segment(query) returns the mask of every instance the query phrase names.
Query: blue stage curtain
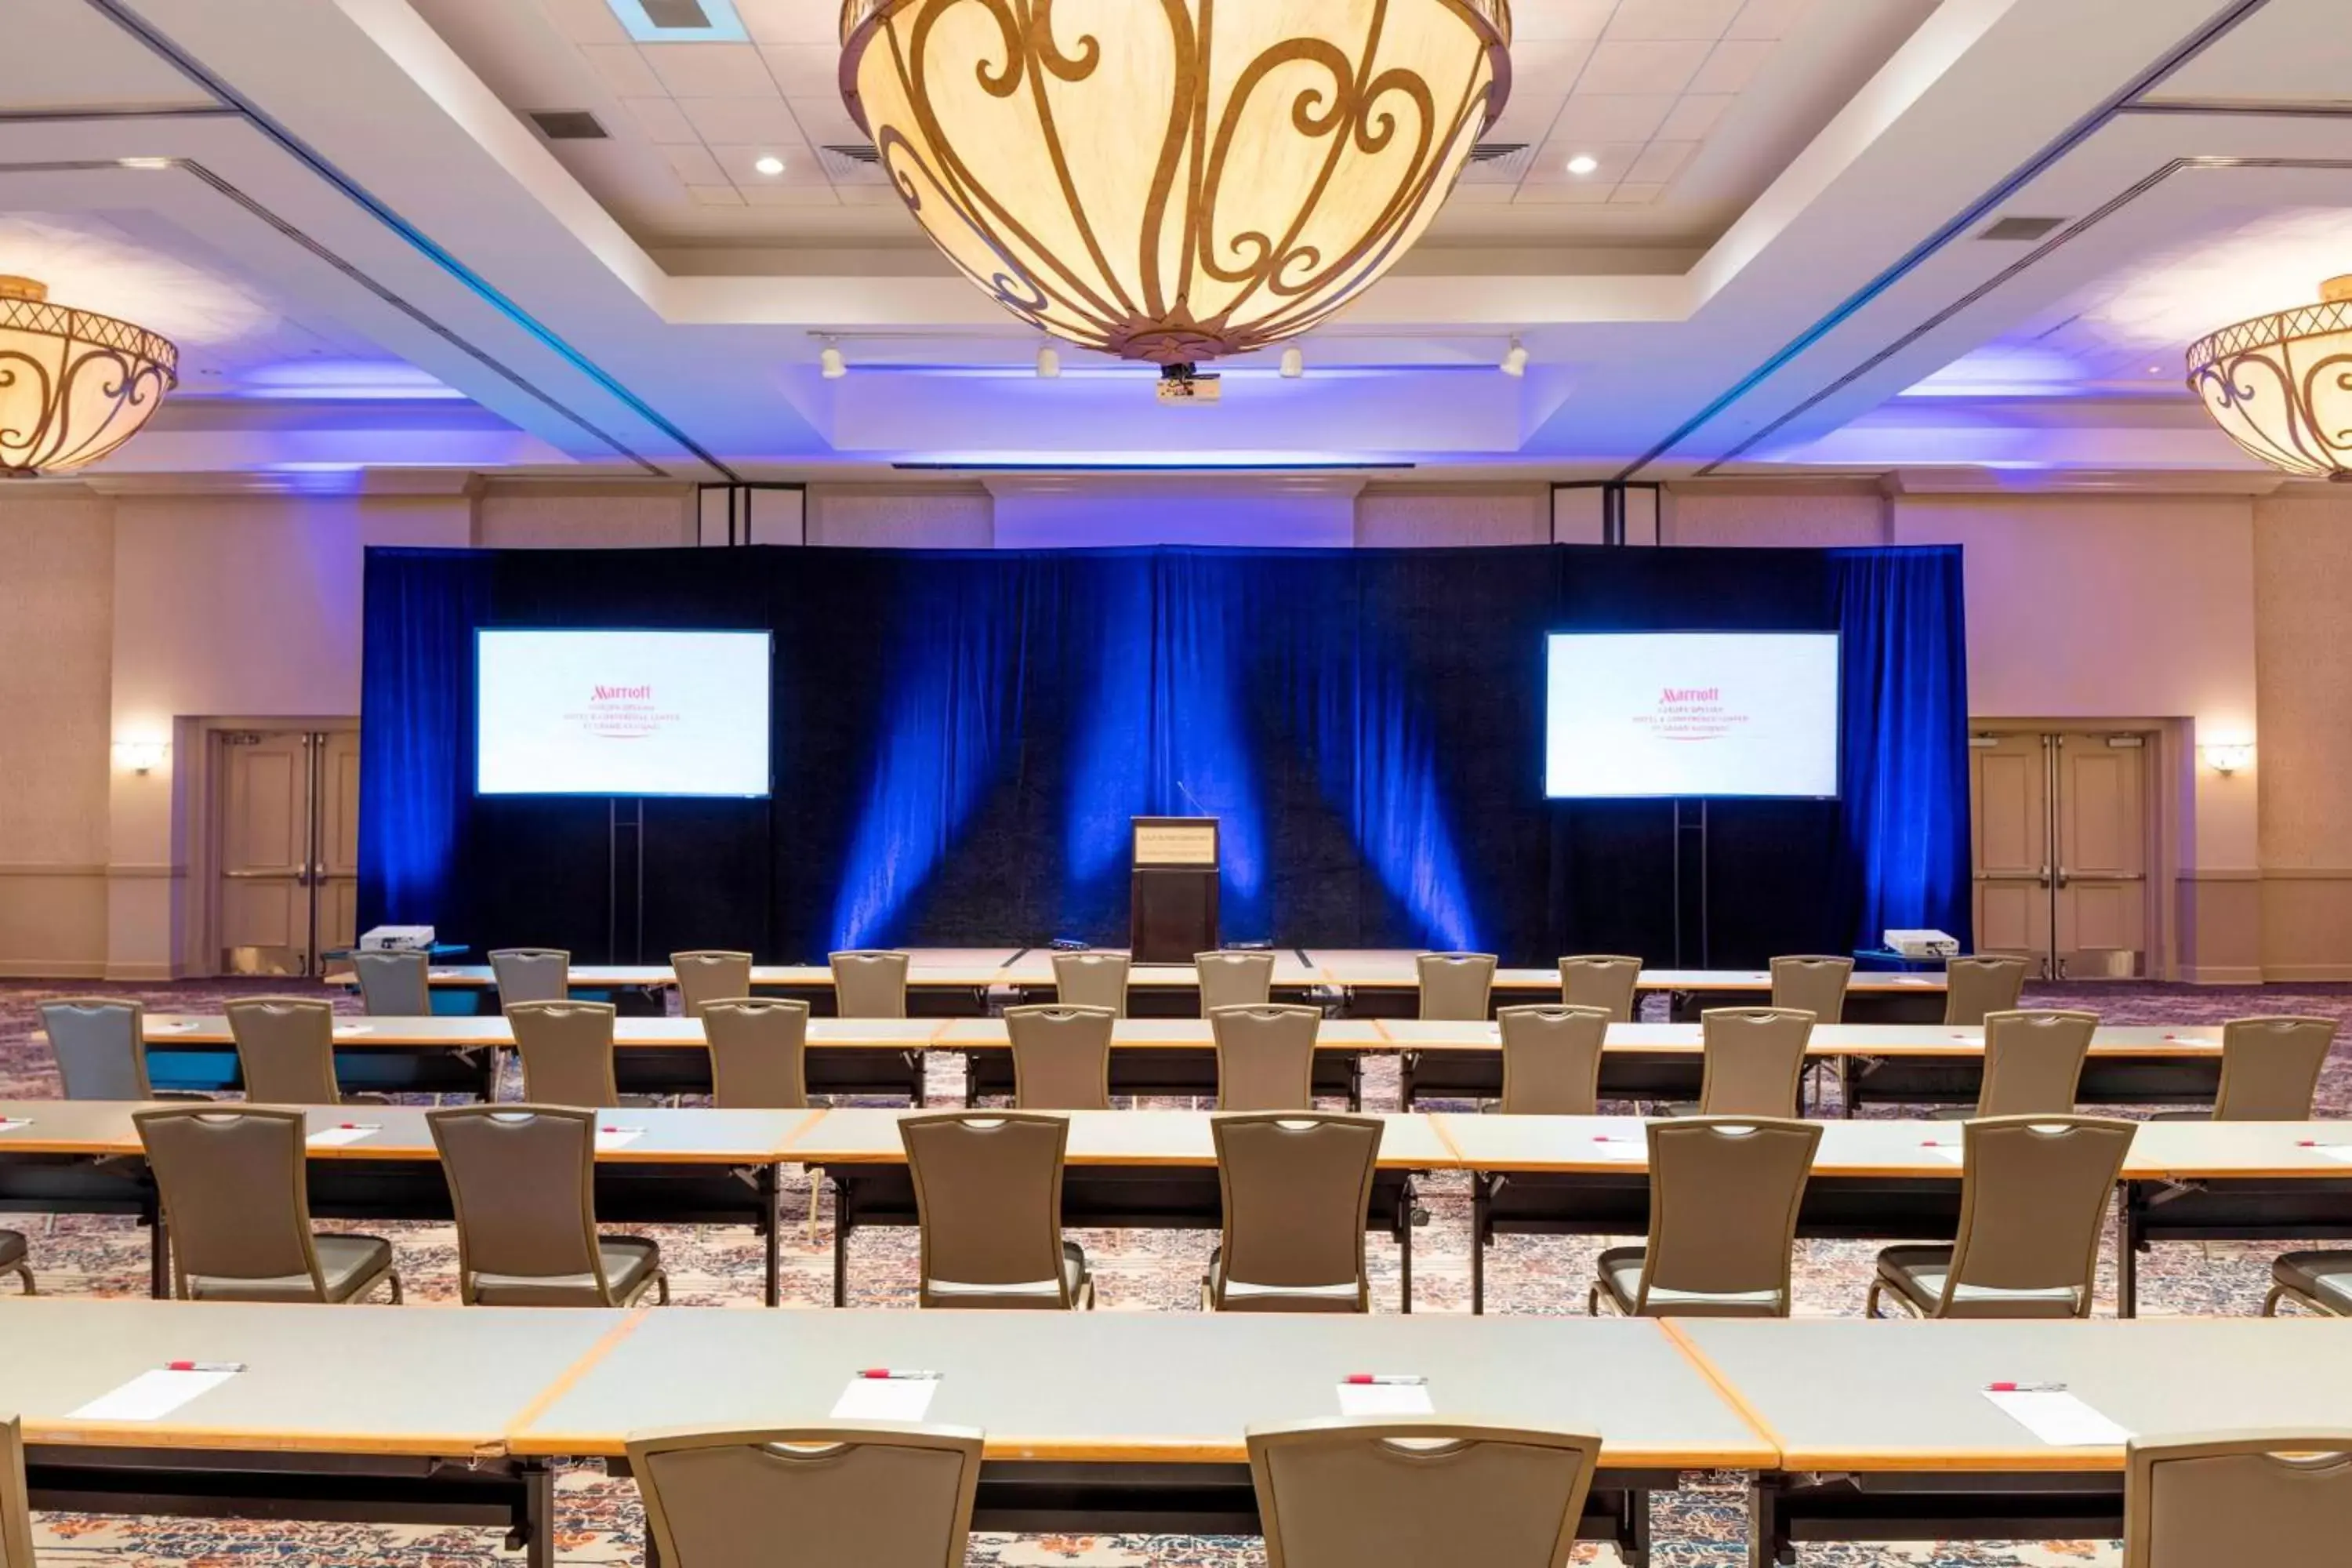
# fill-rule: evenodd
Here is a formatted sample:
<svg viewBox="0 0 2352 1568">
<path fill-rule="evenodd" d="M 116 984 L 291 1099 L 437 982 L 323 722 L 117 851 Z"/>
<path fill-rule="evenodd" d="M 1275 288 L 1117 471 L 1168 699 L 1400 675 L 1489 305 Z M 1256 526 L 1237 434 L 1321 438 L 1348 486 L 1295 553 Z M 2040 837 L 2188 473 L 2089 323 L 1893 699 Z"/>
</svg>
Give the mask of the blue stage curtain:
<svg viewBox="0 0 2352 1568">
<path fill-rule="evenodd" d="M 365 925 L 446 922 L 459 905 L 465 830 L 475 803 L 474 691 L 475 629 L 489 618 L 495 557 L 486 552 L 374 549 L 366 553 L 364 580 L 359 900 Z"/>
<path fill-rule="evenodd" d="M 1841 775 L 1844 925 L 1854 947 L 1876 947 L 1888 929 L 1940 929 L 1971 948 L 1972 930 L 1965 627 L 1961 554 L 1957 545 L 1832 551 L 1829 555 L 1841 641 L 1843 700 Z"/>
</svg>

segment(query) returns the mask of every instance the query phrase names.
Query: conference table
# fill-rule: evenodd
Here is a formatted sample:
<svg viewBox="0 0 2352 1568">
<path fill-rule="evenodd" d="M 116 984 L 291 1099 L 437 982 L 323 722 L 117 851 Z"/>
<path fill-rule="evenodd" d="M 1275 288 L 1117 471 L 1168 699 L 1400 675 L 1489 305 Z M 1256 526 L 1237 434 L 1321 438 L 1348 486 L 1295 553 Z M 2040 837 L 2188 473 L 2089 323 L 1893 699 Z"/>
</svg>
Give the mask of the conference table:
<svg viewBox="0 0 2352 1568">
<path fill-rule="evenodd" d="M 1114 1022 L 1109 1072 L 1112 1095 L 1214 1098 L 1218 1091 L 1218 1067 L 1213 1025 L 1199 1017 L 1129 1017 Z M 1364 1055 L 1392 1053 L 1398 1048 L 1379 1020 L 1326 1018 L 1319 1021 L 1311 1073 L 1312 1092 L 1319 1099 L 1341 1099 L 1352 1109 L 1361 1104 L 1361 1062 Z M 1002 1016 L 951 1020 L 930 1042 L 932 1048 L 964 1052 L 966 1063 L 967 1103 L 977 1104 L 985 1097 L 1012 1097 L 1015 1089 L 1008 1026 Z"/>
<path fill-rule="evenodd" d="M 818 1112 L 625 1108 L 602 1112 L 607 1126 L 638 1130 L 635 1138 L 595 1152 L 595 1205 L 600 1224 L 749 1224 L 761 1236 L 764 1248 L 764 1300 L 772 1307 L 781 1300 L 780 1229 L 775 1220 L 783 1147 Z M 151 1229 L 151 1292 L 160 1298 L 170 1294 L 169 1238 L 133 1115 L 153 1107 L 135 1101 L 0 1101 L 0 1121 L 21 1123 L 0 1131 L 0 1211 L 134 1214 Z M 347 1104 L 306 1109 L 310 1135 L 350 1127 L 373 1128 L 357 1142 L 308 1145 L 308 1201 L 314 1218 L 446 1221 L 454 1217 L 448 1188 L 423 1109 Z"/>
<path fill-rule="evenodd" d="M 1062 1195 L 1064 1226 L 1074 1228 L 1221 1229 L 1223 1210 L 1209 1112 L 1129 1110 L 1056 1112 L 1069 1120 Z M 913 1226 L 919 1219 L 898 1121 L 909 1111 L 849 1107 L 820 1112 L 793 1135 L 783 1150 L 785 1159 L 821 1171 L 835 1193 L 834 1305 L 846 1305 L 850 1239 L 861 1226 Z M 1399 1247 L 1402 1309 L 1412 1310 L 1412 1229 L 1427 1217 L 1416 1205 L 1413 1175 L 1456 1163 L 1430 1117 L 1408 1114 L 1381 1117 L 1384 1125 L 1367 1219 L 1368 1232 L 1391 1236 Z"/>
<path fill-rule="evenodd" d="M 1754 1568 L 1772 1568 L 1796 1542 L 2113 1539 L 2121 1536 L 2125 1460 L 2121 1446 L 2053 1447 L 1984 1397 L 1990 1383 L 2056 1384 L 2140 1438 L 2242 1430 L 2341 1432 L 2352 1426 L 2352 1363 L 2342 1322 L 2315 1320 L 2172 1319 L 2156 1321 L 1883 1322 L 1812 1319 L 1782 1321 L 1684 1319 L 1667 1323 L 1780 1455 L 1756 1482 L 1749 1560 Z"/>
<path fill-rule="evenodd" d="M 1980 1026 L 1873 1023 L 1817 1024 L 1808 1039 L 1808 1057 L 1833 1064 L 1844 1090 L 1844 1115 L 1871 1104 L 1974 1104 L 1981 1086 L 1985 1033 Z M 2218 1026 L 2101 1026 L 2095 1033 L 2078 1088 L 2079 1104 L 2211 1104 L 2219 1088 L 2222 1030 Z M 1498 1100 L 1502 1079 L 1500 1029 L 1495 1021 L 1430 1021 L 1380 1019 L 1387 1045 L 1402 1051 L 1400 1089 L 1406 1106 L 1423 1100 Z M 1698 1098 L 1703 1075 L 1703 1025 L 1618 1023 L 1608 1029 L 1600 1083 L 1601 1100 L 1691 1102 Z"/>
<path fill-rule="evenodd" d="M 338 1082 L 346 1093 L 462 1094 L 495 1099 L 502 1050 L 513 1047 L 512 1028 L 502 1014 L 337 1017 L 333 1031 Z M 872 1019 L 825 1017 L 808 1020 L 803 1073 L 809 1093 L 828 1095 L 904 1096 L 923 1103 L 925 1053 L 948 1021 L 940 1018 Z M 698 1018 L 623 1016 L 614 1019 L 615 1074 L 622 1094 L 641 1096 L 709 1095 L 713 1089 L 706 1037 Z M 228 1021 L 224 1016 L 147 1015 L 143 1033 L 152 1083 L 160 1089 L 220 1092 L 242 1089 L 242 1081 Z"/>
<path fill-rule="evenodd" d="M 2137 1314 L 2137 1251 L 2156 1242 L 2221 1238 L 2279 1242 L 2352 1236 L 2352 1122 L 2143 1123 L 2121 1170 L 2118 1311 L 2126 1319 Z M 1486 1249 L 1501 1234 L 1643 1237 L 1648 1230 L 1650 1196 L 1644 1123 L 1636 1118 L 1439 1113 L 1433 1118 L 1457 1166 L 1473 1173 L 1472 1311 L 1484 1311 Z M 1930 1242 L 1954 1238 L 1959 1214 L 1962 1128 L 1952 1121 L 1826 1121 L 1799 1212 L 1800 1237 Z"/>
<path fill-rule="evenodd" d="M 1041 1533 L 1255 1534 L 1260 1527 L 1244 1444 L 1248 1427 L 1338 1416 L 1340 1382 L 1358 1373 L 1425 1376 L 1435 1419 L 1462 1418 L 1593 1432 L 1603 1444 L 1580 1534 L 1613 1542 L 1636 1565 L 1648 1555 L 1648 1493 L 1674 1489 L 1685 1468 L 1765 1469 L 1776 1455 L 1655 1321 L 1260 1314 L 887 1310 L 756 1315 L 655 1310 L 509 1438 L 515 1456 L 622 1458 L 624 1434 L 642 1427 L 774 1426 L 824 1419 L 857 1369 L 880 1365 L 940 1373 L 925 1420 L 981 1428 L 986 1436 L 974 1528 Z"/>
<path fill-rule="evenodd" d="M 1346 1016 L 1410 1017 L 1419 1010 L 1415 951 L 1276 948 L 1272 984 L 1276 1000 L 1320 1002 Z M 1050 949 L 1006 948 L 909 949 L 908 1006 L 922 1016 L 985 1016 L 993 1002 L 1052 1000 L 1055 993 Z M 1947 977 L 1940 972 L 1869 971 L 1855 971 L 1849 984 L 1845 1015 L 1853 1021 L 1934 1024 L 1943 1017 Z M 1693 1022 L 1706 1007 L 1759 1004 L 1769 999 L 1772 980 L 1766 970 L 1675 968 L 1643 969 L 1636 988 L 1644 994 L 1665 994 L 1676 1019 Z M 569 978 L 574 991 L 613 994 L 626 1009 L 660 1010 L 660 992 L 677 984 L 670 964 L 573 964 Z M 1139 1016 L 1185 1016 L 1198 1012 L 1198 974 L 1191 963 L 1134 964 L 1129 974 L 1129 1011 Z M 754 992 L 802 997 L 822 1013 L 835 1006 L 831 970 L 817 964 L 754 964 L 751 983 Z M 1501 967 L 1494 978 L 1495 1005 L 1559 1000 L 1560 978 L 1555 967 Z M 470 994 L 484 1006 L 496 987 L 489 965 L 433 964 L 427 984 L 437 993 Z M 328 974 L 330 984 L 354 985 L 349 971 Z"/>
<path fill-rule="evenodd" d="M 34 1507 L 87 1513 L 446 1524 L 505 1529 L 530 1568 L 551 1568 L 555 1559 L 553 1471 L 547 1459 L 510 1456 L 505 1438 L 562 1390 L 569 1374 L 625 1328 L 632 1315 L 623 1310 L 282 1306 L 36 1298 L 7 1302 L 0 1344 L 0 1414 L 21 1415 Z M 242 1364 L 246 1369 L 168 1414 L 151 1420 L 91 1420 L 71 1412 L 174 1360 Z"/>
</svg>

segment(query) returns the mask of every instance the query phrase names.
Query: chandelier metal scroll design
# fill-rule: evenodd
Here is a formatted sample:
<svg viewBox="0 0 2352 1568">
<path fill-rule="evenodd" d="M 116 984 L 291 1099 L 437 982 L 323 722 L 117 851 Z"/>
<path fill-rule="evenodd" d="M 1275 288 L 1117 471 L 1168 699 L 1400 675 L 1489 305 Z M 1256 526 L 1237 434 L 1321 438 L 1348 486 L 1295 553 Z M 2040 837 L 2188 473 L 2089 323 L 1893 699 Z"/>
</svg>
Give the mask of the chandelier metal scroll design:
<svg viewBox="0 0 2352 1568">
<path fill-rule="evenodd" d="M 28 279 L 0 275 L 0 478 L 29 478 L 69 472 L 104 457 L 136 434 L 176 384 L 177 350 L 170 342 L 138 326 L 107 316 L 49 303 L 44 285 Z"/>
<path fill-rule="evenodd" d="M 958 268 L 1021 321 L 1057 338 L 1131 359 L 1172 364 L 1249 352 L 1307 331 L 1380 279 L 1425 230 L 1509 89 L 1509 0 L 845 0 L 840 80 L 845 100 L 913 216 Z"/>
<path fill-rule="evenodd" d="M 2188 349 L 2188 387 L 2200 397 L 2210 416 L 2238 446 L 2265 464 L 2300 477 L 2352 481 L 2352 275 L 2334 278 L 2322 286 L 2322 303 L 2242 321 L 2199 340 Z"/>
</svg>

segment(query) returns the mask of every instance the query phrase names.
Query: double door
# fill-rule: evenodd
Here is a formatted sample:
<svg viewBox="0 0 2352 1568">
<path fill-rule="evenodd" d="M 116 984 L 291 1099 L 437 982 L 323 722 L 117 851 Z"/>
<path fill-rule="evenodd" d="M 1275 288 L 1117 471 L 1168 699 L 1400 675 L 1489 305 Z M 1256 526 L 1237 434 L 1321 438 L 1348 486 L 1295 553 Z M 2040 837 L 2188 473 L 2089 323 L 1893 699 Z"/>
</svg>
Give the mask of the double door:
<svg viewBox="0 0 2352 1568">
<path fill-rule="evenodd" d="M 1972 837 L 1976 945 L 1979 951 L 2017 952 L 2035 962 L 2043 979 L 2133 978 L 2148 973 L 2151 930 L 2149 815 L 2154 735 L 2130 731 L 2022 730 L 1979 733 L 1971 737 Z"/>
<path fill-rule="evenodd" d="M 351 947 L 355 940 L 359 752 L 355 728 L 215 731 L 212 739 L 215 882 L 213 917 L 220 973 L 312 976 L 322 972 L 321 952 Z"/>
</svg>

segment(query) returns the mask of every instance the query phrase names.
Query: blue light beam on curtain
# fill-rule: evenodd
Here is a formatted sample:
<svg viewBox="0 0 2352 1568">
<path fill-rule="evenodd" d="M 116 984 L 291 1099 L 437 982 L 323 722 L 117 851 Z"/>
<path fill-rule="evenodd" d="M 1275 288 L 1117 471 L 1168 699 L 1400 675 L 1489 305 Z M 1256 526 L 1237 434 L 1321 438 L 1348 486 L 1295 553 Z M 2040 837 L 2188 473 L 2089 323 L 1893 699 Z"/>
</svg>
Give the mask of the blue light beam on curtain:
<svg viewBox="0 0 2352 1568">
<path fill-rule="evenodd" d="M 946 858 L 985 789 L 994 778 L 1008 729 L 1017 727 L 1019 685 L 1016 656 L 1024 611 L 1019 574 L 964 561 L 907 592 L 899 602 L 900 620 L 885 642 L 888 673 L 886 721 L 877 766 L 850 841 L 833 921 L 833 944 L 838 950 L 887 945 L 898 939 L 912 899 Z"/>
<path fill-rule="evenodd" d="M 488 557 L 373 548 L 365 553 L 364 580 L 360 847 L 361 906 L 376 913 L 369 923 L 446 924 L 459 901 L 453 883 L 462 872 L 459 850 L 475 784 L 474 632 L 490 608 L 491 567 Z"/>
<path fill-rule="evenodd" d="M 1876 947 L 1887 929 L 1941 929 L 1958 938 L 1963 952 L 1972 950 L 1963 569 L 1958 546 L 1832 551 L 1831 555 L 1841 635 L 1843 830 L 1850 875 L 1848 929 L 1855 947 Z"/>
</svg>

